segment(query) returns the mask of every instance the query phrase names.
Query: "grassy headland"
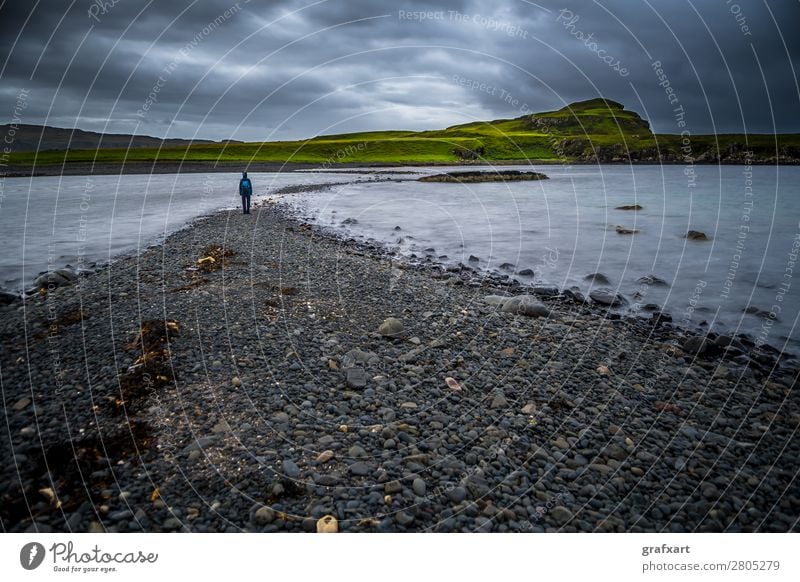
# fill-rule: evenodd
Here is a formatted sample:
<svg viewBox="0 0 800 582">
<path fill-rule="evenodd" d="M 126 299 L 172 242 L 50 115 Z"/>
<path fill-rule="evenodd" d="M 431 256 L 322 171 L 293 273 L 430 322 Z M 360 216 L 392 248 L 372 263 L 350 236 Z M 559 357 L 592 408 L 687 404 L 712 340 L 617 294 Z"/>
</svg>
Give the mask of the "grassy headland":
<svg viewBox="0 0 800 582">
<path fill-rule="evenodd" d="M 161 147 L 75 149 L 14 152 L 8 156 L 8 170 L 38 167 L 62 167 L 113 164 L 150 164 L 155 165 L 193 163 L 210 165 L 275 163 L 321 165 L 325 167 L 346 164 L 446 164 L 524 162 L 528 161 L 578 163 L 604 162 L 677 163 L 800 163 L 800 134 L 754 135 L 735 134 L 693 135 L 687 140 L 676 134 L 653 134 L 647 122 L 635 112 L 626 110 L 622 104 L 603 99 L 593 99 L 572 104 L 559 110 L 523 116 L 518 118 L 475 122 L 432 131 L 380 131 L 320 136 L 306 140 L 244 143 L 231 141 L 183 144 L 166 143 Z"/>
</svg>

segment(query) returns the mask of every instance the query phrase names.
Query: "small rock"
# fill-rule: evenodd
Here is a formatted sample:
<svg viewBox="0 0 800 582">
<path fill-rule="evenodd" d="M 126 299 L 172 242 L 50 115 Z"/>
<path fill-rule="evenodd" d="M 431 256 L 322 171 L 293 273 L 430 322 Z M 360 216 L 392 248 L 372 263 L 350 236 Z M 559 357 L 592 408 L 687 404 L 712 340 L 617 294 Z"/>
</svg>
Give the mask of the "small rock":
<svg viewBox="0 0 800 582">
<path fill-rule="evenodd" d="M 184 448 L 184 453 L 189 453 L 196 450 L 200 450 L 205 448 L 213 444 L 217 441 L 217 435 L 212 436 L 202 437 L 197 439 L 191 444 Z"/>
<path fill-rule="evenodd" d="M 402 491 L 402 486 L 400 482 L 396 480 L 386 482 L 384 485 L 384 492 L 387 494 L 396 494 Z"/>
<path fill-rule="evenodd" d="M 731 373 L 729 369 L 723 366 L 718 366 L 715 370 L 713 374 L 713 379 L 725 379 L 729 377 Z"/>
<path fill-rule="evenodd" d="M 446 377 L 445 380 L 446 384 L 450 390 L 454 391 L 455 392 L 460 392 L 462 391 L 462 387 L 460 385 L 454 378 L 450 377 Z"/>
<path fill-rule="evenodd" d="M 318 455 L 316 459 L 317 463 L 326 463 L 334 457 L 334 452 L 331 450 L 325 450 Z"/>
<path fill-rule="evenodd" d="M 382 322 L 378 329 L 378 332 L 385 337 L 398 337 L 403 333 L 404 329 L 403 323 L 400 320 L 393 317 L 389 317 Z"/>
<path fill-rule="evenodd" d="M 273 522 L 275 518 L 275 511 L 270 507 L 266 506 L 262 506 L 255 512 L 254 516 L 255 522 L 259 525 L 265 525 Z"/>
<path fill-rule="evenodd" d="M 369 467 L 363 462 L 359 461 L 350 465 L 349 468 L 350 473 L 356 476 L 366 476 L 369 472 Z"/>
<path fill-rule="evenodd" d="M 338 533 L 338 521 L 334 516 L 330 515 L 325 515 L 317 521 L 316 528 L 317 533 Z"/>
<path fill-rule="evenodd" d="M 232 385 L 235 387 L 239 387 L 243 384 L 242 383 L 239 377 L 233 377 L 232 381 Z"/>
<path fill-rule="evenodd" d="M 693 230 L 689 230 L 684 238 L 691 240 L 705 241 L 709 240 L 707 235 L 700 231 Z"/>
<path fill-rule="evenodd" d="M 467 493 L 465 487 L 454 487 L 454 488 L 447 491 L 446 494 L 449 500 L 455 503 L 460 503 L 466 499 Z"/>
<path fill-rule="evenodd" d="M 536 410 L 536 405 L 533 403 L 527 403 L 521 410 L 522 414 L 531 415 L 535 414 Z"/>
<path fill-rule="evenodd" d="M 565 524 L 572 519 L 573 515 L 570 510 L 563 506 L 555 506 L 550 510 L 549 514 L 551 518 L 560 524 Z"/>
<path fill-rule="evenodd" d="M 13 410 L 17 411 L 21 411 L 27 407 L 31 404 L 31 399 L 29 398 L 22 398 L 16 402 L 13 406 Z"/>
<path fill-rule="evenodd" d="M 182 524 L 181 520 L 175 517 L 171 517 L 167 519 L 162 523 L 162 528 L 166 530 L 174 530 L 182 528 L 183 524 Z"/>
<path fill-rule="evenodd" d="M 358 367 L 347 368 L 346 377 L 346 381 L 347 385 L 353 388 L 364 388 L 367 383 L 367 379 L 365 369 Z"/>
<path fill-rule="evenodd" d="M 561 450 L 566 450 L 570 448 L 570 446 L 568 442 L 562 437 L 558 437 L 553 443 L 554 446 Z"/>
<path fill-rule="evenodd" d="M 282 469 L 284 474 L 291 479 L 295 479 L 299 477 L 301 472 L 297 464 L 291 460 L 285 459 L 282 463 Z"/>
<path fill-rule="evenodd" d="M 493 409 L 504 408 L 508 406 L 508 402 L 505 396 L 501 393 L 497 393 L 492 400 L 490 407 Z"/>
<path fill-rule="evenodd" d="M 354 459 L 366 458 L 368 456 L 365 449 L 359 445 L 352 445 L 348 450 L 348 456 Z"/>
<path fill-rule="evenodd" d="M 414 516 L 404 511 L 398 511 L 394 517 L 396 522 L 400 525 L 405 527 L 411 525 L 414 521 Z"/>
<path fill-rule="evenodd" d="M 424 481 L 420 478 L 415 478 L 412 483 L 412 489 L 416 495 L 421 496 L 419 497 L 424 497 L 426 493 L 426 485 Z"/>
</svg>

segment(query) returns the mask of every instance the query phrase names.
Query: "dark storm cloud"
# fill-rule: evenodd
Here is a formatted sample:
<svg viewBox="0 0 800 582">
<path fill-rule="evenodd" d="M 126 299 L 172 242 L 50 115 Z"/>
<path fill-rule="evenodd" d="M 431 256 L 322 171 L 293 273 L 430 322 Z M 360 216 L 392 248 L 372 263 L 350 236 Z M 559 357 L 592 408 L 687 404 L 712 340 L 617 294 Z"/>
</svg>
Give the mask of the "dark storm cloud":
<svg viewBox="0 0 800 582">
<path fill-rule="evenodd" d="M 429 2 L 388 2 L 340 0 L 291 2 L 231 0 L 158 2 L 143 0 L 80 0 L 31 3 L 5 2 L 0 8 L 0 119 L 10 119 L 19 89 L 29 89 L 24 122 L 108 131 L 205 138 L 288 139 L 323 133 L 395 128 L 431 129 L 477 119 L 494 119 L 562 107 L 572 101 L 604 95 L 646 115 L 658 132 L 678 132 L 673 109 L 681 104 L 692 132 L 800 131 L 797 82 L 794 69 L 800 47 L 793 30 L 800 17 L 797 2 L 772 6 L 753 0 L 702 2 L 631 2 L 627 0 L 540 2 L 521 0 Z M 673 92 L 672 104 L 653 68 L 659 60 Z"/>
</svg>

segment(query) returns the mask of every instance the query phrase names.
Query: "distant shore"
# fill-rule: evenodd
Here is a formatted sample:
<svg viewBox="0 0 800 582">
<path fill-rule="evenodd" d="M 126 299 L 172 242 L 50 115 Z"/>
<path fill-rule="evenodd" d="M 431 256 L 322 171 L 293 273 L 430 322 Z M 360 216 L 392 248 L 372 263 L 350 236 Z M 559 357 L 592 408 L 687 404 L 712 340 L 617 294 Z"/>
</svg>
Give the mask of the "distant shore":
<svg viewBox="0 0 800 582">
<path fill-rule="evenodd" d="M 0 309 L 0 361 L 9 434 L 0 447 L 0 461 L 5 467 L 0 484 L 0 517 L 4 531 L 214 531 L 312 532 L 323 516 L 334 516 L 340 531 L 648 532 L 799 531 L 794 464 L 800 453 L 797 431 L 797 370 L 771 347 L 754 348 L 746 337 L 698 336 L 674 326 L 665 313 L 646 319 L 612 313 L 577 294 L 546 287 L 528 287 L 467 268 L 408 262 L 379 246 L 331 236 L 288 215 L 280 205 L 267 202 L 248 216 L 229 210 L 205 217 L 138 256 L 123 258 L 77 283 Z"/>
<path fill-rule="evenodd" d="M 248 171 L 273 173 L 317 170 L 321 172 L 343 170 L 366 170 L 378 168 L 409 167 L 439 167 L 498 166 L 523 166 L 576 165 L 580 166 L 597 165 L 598 162 L 550 160 L 496 160 L 490 161 L 434 162 L 385 162 L 363 163 L 337 163 L 328 167 L 324 167 L 317 163 L 273 162 L 226 162 L 222 163 L 210 162 L 166 162 L 152 163 L 148 162 L 108 163 L 71 163 L 63 166 L 59 165 L 22 166 L 10 165 L 0 168 L 0 177 L 106 175 L 200 173 L 219 173 Z M 685 165 L 681 162 L 667 162 L 641 161 L 627 162 L 618 161 L 614 162 L 603 162 L 599 165 Z M 740 162 L 694 162 L 694 165 L 745 165 Z M 750 165 L 776 165 L 775 163 L 752 161 Z M 784 163 L 779 165 L 797 165 Z"/>
</svg>

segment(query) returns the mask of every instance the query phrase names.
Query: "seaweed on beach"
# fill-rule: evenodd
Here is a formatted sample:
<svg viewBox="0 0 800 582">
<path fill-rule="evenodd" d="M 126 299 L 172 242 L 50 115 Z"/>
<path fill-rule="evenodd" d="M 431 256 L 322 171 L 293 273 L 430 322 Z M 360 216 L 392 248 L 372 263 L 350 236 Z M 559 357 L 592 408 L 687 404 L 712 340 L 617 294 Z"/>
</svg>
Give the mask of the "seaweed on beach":
<svg viewBox="0 0 800 582">
<path fill-rule="evenodd" d="M 168 347 L 171 337 L 179 334 L 180 330 L 178 322 L 173 320 L 148 320 L 141 323 L 139 334 L 129 343 L 124 347 L 128 350 L 137 350 L 140 355 L 120 378 L 120 397 L 116 402 L 118 409 L 133 410 L 140 408 L 151 392 L 171 383 L 174 378 L 174 371 L 170 362 L 170 353 Z"/>
<path fill-rule="evenodd" d="M 232 250 L 219 245 L 209 245 L 203 250 L 202 257 L 197 260 L 197 269 L 202 272 L 209 273 L 219 270 L 227 265 L 227 259 L 237 254 Z"/>
<path fill-rule="evenodd" d="M 82 436 L 76 439 L 43 446 L 38 450 L 28 453 L 29 461 L 22 470 L 19 487 L 5 492 L 0 498 L 0 519 L 6 529 L 12 524 L 24 523 L 48 514 L 61 517 L 77 511 L 86 501 L 95 506 L 108 501 L 108 493 L 115 486 L 114 468 L 121 462 L 138 462 L 143 452 L 152 445 L 153 438 L 149 424 L 144 421 L 131 418 L 122 423 Z M 40 502 L 45 500 L 50 502 L 45 509 Z"/>
</svg>

